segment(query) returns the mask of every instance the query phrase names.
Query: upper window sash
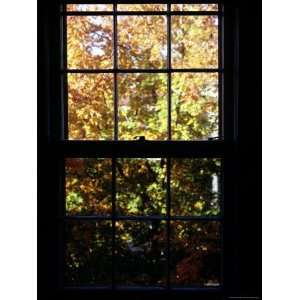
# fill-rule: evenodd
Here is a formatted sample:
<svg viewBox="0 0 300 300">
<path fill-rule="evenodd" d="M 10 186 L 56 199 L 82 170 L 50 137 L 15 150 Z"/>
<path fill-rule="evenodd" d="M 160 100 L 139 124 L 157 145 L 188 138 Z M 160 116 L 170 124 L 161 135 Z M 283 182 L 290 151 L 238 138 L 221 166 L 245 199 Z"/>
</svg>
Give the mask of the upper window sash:
<svg viewBox="0 0 300 300">
<path fill-rule="evenodd" d="M 167 10 L 155 12 L 143 11 L 134 12 L 118 11 L 115 3 L 112 11 L 95 12 L 85 11 L 68 12 L 65 7 L 61 15 L 62 21 L 62 93 L 64 100 L 63 110 L 64 116 L 62 123 L 63 139 L 108 141 L 115 140 L 132 140 L 137 136 L 143 136 L 148 140 L 190 140 L 203 141 L 213 139 L 222 139 L 224 130 L 223 113 L 223 57 L 223 19 L 221 9 L 217 11 L 174 11 L 171 4 L 166 5 Z M 144 13 L 159 17 L 165 18 L 165 64 L 150 68 L 131 65 L 127 68 L 121 65 L 119 61 L 122 57 L 118 35 L 118 27 L 123 25 L 118 23 L 124 18 L 151 18 L 151 16 L 145 16 Z M 214 29 L 216 48 L 217 52 L 216 57 L 217 65 L 211 65 L 205 68 L 205 63 L 190 63 L 186 60 L 179 63 L 171 59 L 176 57 L 174 39 L 180 24 L 172 31 L 175 23 L 184 21 L 191 22 L 198 20 L 205 23 L 210 20 Z M 76 20 L 90 23 L 94 26 L 105 25 L 110 34 L 111 44 L 110 49 L 111 62 L 100 68 L 86 66 L 73 68 L 69 61 L 70 52 L 79 48 L 69 43 L 74 31 L 68 33 L 69 24 L 74 24 L 76 34 Z M 108 91 L 100 100 L 97 105 L 106 105 L 105 113 L 110 116 L 102 119 L 97 108 L 81 105 L 79 110 L 77 102 L 84 98 L 79 94 L 93 87 L 90 82 L 100 91 Z M 153 114 L 152 109 L 157 110 L 158 105 L 150 106 L 148 111 L 143 115 L 143 105 L 135 110 L 136 102 L 141 102 L 150 92 L 142 88 L 143 84 L 149 80 L 153 83 L 150 89 L 154 92 L 160 90 L 160 115 L 153 121 Z M 184 108 L 182 113 L 176 113 L 179 103 L 183 101 L 191 101 L 193 96 L 189 86 L 198 87 L 198 102 L 194 105 L 190 103 Z M 193 108 L 199 113 L 189 119 L 190 124 L 184 119 L 180 121 L 181 115 L 187 114 L 192 115 Z M 133 90 L 140 98 L 125 104 L 127 98 L 132 98 L 132 93 L 128 90 Z M 94 47 L 91 56 L 99 56 L 105 49 Z M 94 97 L 92 93 L 87 92 L 83 95 L 91 102 Z M 173 88 L 179 81 L 182 81 L 181 88 Z M 206 123 L 206 127 L 214 127 L 214 129 L 208 129 L 203 127 L 200 122 Z M 147 38 L 138 36 L 141 43 Z M 88 36 L 100 33 L 91 31 Z M 127 122 L 129 118 L 135 119 L 131 122 Z M 135 16 L 142 13 L 145 17 Z M 187 42 L 194 40 L 191 36 Z M 93 17 L 93 21 L 85 21 Z M 143 130 L 144 126 L 148 126 L 147 130 Z M 104 20 L 109 23 L 103 25 Z M 118 14 L 127 14 L 127 17 Z M 100 127 L 99 133 L 96 126 Z M 73 17 L 73 21 L 67 20 Z M 137 117 L 131 117 L 135 113 Z M 179 37 L 178 43 L 182 42 Z M 145 124 L 140 123 L 145 120 Z M 208 107 L 203 110 L 204 106 Z M 162 12 L 163 16 L 159 16 Z"/>
</svg>

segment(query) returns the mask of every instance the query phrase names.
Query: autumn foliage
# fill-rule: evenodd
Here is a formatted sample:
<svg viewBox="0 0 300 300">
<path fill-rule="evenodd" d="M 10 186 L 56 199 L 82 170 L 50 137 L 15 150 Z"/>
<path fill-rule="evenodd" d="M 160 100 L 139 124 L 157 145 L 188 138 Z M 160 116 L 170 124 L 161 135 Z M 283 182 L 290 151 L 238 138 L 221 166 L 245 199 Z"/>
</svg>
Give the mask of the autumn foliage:
<svg viewBox="0 0 300 300">
<path fill-rule="evenodd" d="M 221 235 L 220 223 L 216 221 L 198 221 L 176 220 L 167 223 L 169 192 L 171 217 L 216 216 L 220 215 L 220 184 L 221 160 L 213 158 L 170 158 L 169 180 L 167 174 L 167 158 L 117 158 L 113 167 L 111 158 L 66 158 L 65 163 L 65 207 L 67 216 L 104 216 L 106 220 L 66 221 L 66 263 L 65 280 L 67 285 L 94 285 L 111 286 L 113 259 L 116 284 L 123 286 L 166 286 L 168 257 L 167 240 L 168 229 L 170 234 L 170 281 L 173 286 L 215 286 L 221 283 L 220 272 Z M 102 69 L 99 73 L 69 72 L 67 76 L 68 88 L 68 138 L 74 140 L 131 140 L 136 136 L 145 136 L 147 140 L 168 140 L 170 131 L 172 140 L 205 140 L 219 134 L 219 72 L 202 72 L 188 71 L 195 68 L 218 69 L 218 17 L 213 15 L 171 15 L 171 66 L 168 65 L 167 15 L 117 16 L 117 45 L 114 44 L 113 15 L 67 15 L 67 69 L 72 70 Z M 217 11 L 217 4 L 172 4 L 172 11 Z M 118 5 L 119 11 L 165 11 L 166 6 L 162 4 Z M 67 4 L 67 11 L 112 11 L 113 6 L 107 4 L 83 5 Z M 139 72 L 138 69 L 165 70 L 169 67 L 175 70 L 169 75 L 165 72 Z M 152 220 L 142 221 L 126 220 L 126 217 L 140 217 L 145 216 L 156 217 Z M 115 223 L 115 238 L 113 238 L 112 203 L 117 217 L 123 217 Z M 121 73 L 113 74 L 113 68 L 122 69 Z M 126 73 L 126 69 L 137 69 L 136 73 Z M 171 95 L 168 95 L 168 83 L 171 83 Z M 188 72 L 175 72 L 184 69 Z"/>
<path fill-rule="evenodd" d="M 171 76 L 171 111 L 168 111 L 168 82 L 166 73 L 123 73 L 117 75 L 117 84 L 114 88 L 113 73 L 87 74 L 69 74 L 68 79 L 69 92 L 68 97 L 68 109 L 69 139 L 94 140 L 114 140 L 114 112 L 118 118 L 117 134 L 120 140 L 131 140 L 138 135 L 142 135 L 151 140 L 164 140 L 168 138 L 167 115 L 171 113 L 171 138 L 175 140 L 199 140 L 218 135 L 218 73 L 178 73 L 174 72 Z M 117 16 L 117 25 L 116 66 L 114 66 L 114 49 L 113 16 L 74 16 L 67 16 L 67 65 L 69 69 L 112 69 L 116 67 L 123 70 L 130 69 L 166 69 L 168 65 L 167 17 L 162 15 L 140 16 Z M 171 47 L 170 51 L 171 59 L 171 68 L 178 69 L 203 68 L 207 69 L 218 68 L 218 16 L 179 16 L 173 15 L 171 19 Z M 123 5 L 120 9 L 141 10 L 163 10 L 163 5 L 156 5 L 152 4 L 141 8 L 141 5 Z M 191 5 L 183 6 L 175 5 L 173 10 L 188 10 Z M 114 104 L 117 100 L 113 91 L 115 87 L 118 95 L 117 111 L 114 110 Z M 70 5 L 69 10 L 76 9 Z M 104 9 L 111 9 L 106 5 Z"/>
</svg>

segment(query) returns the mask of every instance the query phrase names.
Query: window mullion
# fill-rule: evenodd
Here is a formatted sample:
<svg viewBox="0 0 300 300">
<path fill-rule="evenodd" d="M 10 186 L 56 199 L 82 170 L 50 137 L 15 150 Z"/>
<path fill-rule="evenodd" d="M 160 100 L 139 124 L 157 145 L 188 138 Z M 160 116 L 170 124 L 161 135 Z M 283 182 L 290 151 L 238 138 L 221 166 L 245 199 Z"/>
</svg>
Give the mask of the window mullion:
<svg viewBox="0 0 300 300">
<path fill-rule="evenodd" d="M 219 125 L 221 125 L 222 119 L 222 91 L 223 65 L 221 62 L 223 55 L 221 47 L 222 39 L 222 30 L 221 23 L 222 17 L 219 16 L 219 38 L 218 42 L 219 46 L 219 64 L 218 68 L 212 69 L 193 68 L 187 69 L 172 69 L 172 60 L 171 56 L 172 52 L 172 15 L 177 15 L 177 13 L 171 12 L 171 4 L 167 4 L 167 11 L 160 14 L 166 16 L 167 24 L 167 59 L 166 68 L 162 70 L 158 69 L 131 69 L 127 70 L 118 68 L 118 22 L 117 1 L 113 5 L 113 10 L 110 14 L 113 18 L 113 37 L 112 41 L 113 67 L 109 69 L 68 69 L 67 56 L 67 17 L 68 13 L 63 12 L 62 20 L 64 29 L 63 36 L 64 45 L 62 49 L 64 55 L 64 59 L 61 65 L 61 74 L 64 81 L 64 92 L 65 110 L 64 127 L 65 133 L 64 137 L 68 140 L 68 86 L 67 81 L 69 73 L 113 73 L 113 77 L 114 135 L 113 141 L 100 140 L 96 141 L 89 140 L 63 141 L 54 146 L 54 149 L 66 157 L 107 157 L 111 158 L 112 185 L 111 216 L 64 216 L 65 220 L 69 219 L 95 221 L 107 220 L 111 221 L 112 230 L 111 247 L 112 255 L 111 260 L 112 268 L 111 283 L 112 289 L 117 290 L 117 265 L 119 258 L 116 253 L 118 247 L 116 231 L 116 222 L 120 220 L 138 222 L 149 221 L 158 219 L 163 221 L 165 225 L 166 236 L 166 262 L 164 262 L 167 271 L 166 286 L 169 291 L 172 290 L 171 285 L 171 226 L 171 222 L 175 220 L 188 221 L 205 221 L 221 220 L 221 217 L 198 217 L 188 216 L 184 217 L 176 216 L 171 216 L 171 157 L 223 157 L 228 148 L 224 141 L 202 141 L 198 140 L 192 141 L 172 141 L 172 118 L 171 114 L 172 106 L 172 73 L 177 72 L 202 72 L 204 73 L 219 72 Z M 118 132 L 118 73 L 137 73 L 139 72 L 146 73 L 167 73 L 167 119 L 168 141 L 119 141 Z M 138 217 L 122 216 L 117 216 L 116 210 L 117 174 L 116 163 L 117 165 L 117 157 L 167 157 L 166 196 L 165 202 L 167 209 L 165 217 L 149 216 Z M 197 13 L 185 12 L 178 15 L 202 15 L 202 13 Z M 219 135 L 222 136 L 223 125 L 219 127 Z M 93 15 L 89 13 L 78 13 L 78 15 Z M 145 15 L 156 15 L 156 13 L 146 13 Z M 210 13 L 206 15 L 216 15 L 216 13 Z M 136 13 L 132 12 L 127 15 L 134 15 Z M 95 15 L 102 15 L 99 13 L 95 13 Z M 143 15 L 145 14 L 139 13 L 136 15 Z"/>
<path fill-rule="evenodd" d="M 170 4 L 168 4 L 167 7 L 167 53 L 167 59 L 168 79 L 167 87 L 168 91 L 168 140 L 171 140 L 171 94 L 172 90 L 171 85 L 171 27 Z"/>
<path fill-rule="evenodd" d="M 117 13 L 116 15 L 117 8 L 117 4 L 113 4 L 113 13 L 114 11 L 113 18 L 113 63 L 114 71 L 118 69 L 118 56 L 117 29 Z M 118 76 L 117 72 L 113 72 L 114 84 L 113 90 L 114 104 L 114 140 L 118 140 L 118 84 L 117 80 Z"/>
<path fill-rule="evenodd" d="M 116 255 L 115 257 L 116 249 L 116 159 L 114 156 L 112 159 L 112 211 L 111 215 L 112 221 L 112 288 L 115 288 L 116 284 L 115 280 L 116 276 L 115 277 L 116 269 Z"/>
<path fill-rule="evenodd" d="M 171 85 L 171 71 L 170 73 L 171 67 L 171 18 L 170 13 L 171 9 L 171 5 L 167 3 L 167 58 L 168 80 L 167 86 L 168 92 L 168 140 L 171 140 L 171 90 L 172 92 Z M 171 201 L 170 188 L 170 157 L 167 157 L 167 289 L 170 289 L 171 284 L 170 283 L 170 261 L 171 263 L 170 256 L 170 212 L 171 206 L 170 199 Z"/>
<path fill-rule="evenodd" d="M 115 257 L 116 249 L 116 218 L 115 220 L 116 214 L 116 159 L 114 156 L 112 159 L 112 215 L 111 213 L 112 219 L 112 288 L 114 289 L 116 285 L 116 255 Z M 114 80 L 113 90 L 114 104 L 114 140 L 118 140 L 118 86 L 117 79 L 118 73 L 114 72 L 113 76 Z M 113 13 L 114 11 L 113 20 L 113 66 L 115 71 L 118 68 L 117 45 L 117 17 L 116 13 L 117 9 L 117 4 L 113 4 Z"/>
</svg>

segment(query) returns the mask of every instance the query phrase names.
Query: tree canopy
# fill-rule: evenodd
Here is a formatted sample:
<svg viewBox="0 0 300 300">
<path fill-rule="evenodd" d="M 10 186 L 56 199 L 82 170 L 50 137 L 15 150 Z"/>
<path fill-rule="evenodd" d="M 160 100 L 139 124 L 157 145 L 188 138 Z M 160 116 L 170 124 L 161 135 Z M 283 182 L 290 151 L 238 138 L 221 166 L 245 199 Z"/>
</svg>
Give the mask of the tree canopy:
<svg viewBox="0 0 300 300">
<path fill-rule="evenodd" d="M 167 158 L 117 158 L 115 164 L 115 180 L 113 180 L 112 163 L 111 158 L 66 158 L 65 163 L 65 203 L 67 216 L 105 216 L 108 220 L 86 221 L 67 221 L 66 226 L 66 264 L 65 279 L 67 284 L 109 286 L 111 282 L 113 253 L 115 258 L 115 280 L 118 285 L 133 286 L 165 286 L 167 281 L 167 198 L 170 191 L 170 217 L 215 216 L 220 215 L 220 183 L 221 161 L 216 158 L 170 158 L 169 181 L 167 180 Z M 218 134 L 219 127 L 218 118 L 218 72 L 188 72 L 171 73 L 171 104 L 168 112 L 168 73 L 121 72 L 117 74 L 116 87 L 113 72 L 87 73 L 68 73 L 68 138 L 72 140 L 114 140 L 116 126 L 119 140 L 132 140 L 136 136 L 144 136 L 149 140 L 168 140 L 168 115 L 171 114 L 171 136 L 173 140 L 205 140 Z M 170 281 L 173 286 L 212 286 L 220 284 L 221 231 L 219 221 L 190 221 L 179 219 L 170 221 Z M 131 16 L 117 16 L 117 67 L 122 70 L 133 69 L 166 69 L 168 65 L 167 17 L 163 15 Z M 198 68 L 211 69 L 218 68 L 218 17 L 213 15 L 171 15 L 171 69 L 183 69 Z M 113 16 L 67 15 L 67 69 L 98 69 L 113 70 L 114 66 L 114 55 Z M 161 4 L 118 4 L 119 11 L 166 11 L 166 6 Z M 217 10 L 217 4 L 172 4 L 172 11 Z M 113 6 L 108 4 L 79 5 L 69 4 L 66 11 L 112 11 Z M 113 224 L 111 219 L 114 197 L 116 216 L 126 217 L 115 223 L 115 238 L 113 242 Z M 157 217 L 146 221 L 125 220 L 128 217 L 138 217 L 142 216 Z M 114 126 L 116 112 L 118 125 Z M 115 98 L 114 88 L 119 96 Z"/>
<path fill-rule="evenodd" d="M 163 73 L 123 73 L 118 75 L 117 81 L 118 107 L 117 115 L 118 121 L 118 135 L 120 140 L 131 140 L 138 135 L 143 135 L 149 140 L 166 140 L 168 135 L 167 120 L 168 113 L 167 74 Z M 218 73 L 178 73 L 171 74 L 171 133 L 174 140 L 206 139 L 218 135 Z M 94 140 L 112 140 L 114 136 L 114 97 L 113 74 L 68 74 L 68 119 L 69 139 Z M 119 69 L 165 69 L 167 65 L 167 17 L 162 15 L 134 16 L 121 15 L 117 17 L 117 64 Z M 218 67 L 218 17 L 213 15 L 205 16 L 179 16 L 173 15 L 171 19 L 171 68 L 176 69 L 203 68 L 208 69 Z M 69 15 L 67 19 L 67 65 L 69 69 L 113 69 L 113 16 L 75 16 Z M 149 10 L 160 11 L 164 5 L 119 5 L 121 10 Z M 174 5 L 173 10 L 192 10 L 198 8 L 191 5 Z M 99 9 L 112 10 L 108 5 L 99 5 Z M 209 5 L 207 9 L 216 9 Z M 80 10 L 87 10 L 86 5 Z"/>
</svg>

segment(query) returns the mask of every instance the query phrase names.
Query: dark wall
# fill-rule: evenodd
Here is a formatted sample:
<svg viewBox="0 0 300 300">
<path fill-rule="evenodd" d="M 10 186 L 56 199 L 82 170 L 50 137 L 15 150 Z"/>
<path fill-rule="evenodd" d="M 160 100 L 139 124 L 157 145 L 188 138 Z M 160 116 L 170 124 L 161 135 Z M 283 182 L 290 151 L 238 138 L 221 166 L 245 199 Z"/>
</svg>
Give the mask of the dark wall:
<svg viewBox="0 0 300 300">
<path fill-rule="evenodd" d="M 261 296 L 261 179 L 261 83 L 261 1 L 240 1 L 239 6 L 240 15 L 239 19 L 240 43 L 239 110 L 239 116 L 238 120 L 240 153 L 239 179 L 238 183 L 240 200 L 239 205 L 240 226 L 239 230 L 240 242 L 240 286 L 241 294 L 252 296 Z"/>
</svg>

